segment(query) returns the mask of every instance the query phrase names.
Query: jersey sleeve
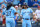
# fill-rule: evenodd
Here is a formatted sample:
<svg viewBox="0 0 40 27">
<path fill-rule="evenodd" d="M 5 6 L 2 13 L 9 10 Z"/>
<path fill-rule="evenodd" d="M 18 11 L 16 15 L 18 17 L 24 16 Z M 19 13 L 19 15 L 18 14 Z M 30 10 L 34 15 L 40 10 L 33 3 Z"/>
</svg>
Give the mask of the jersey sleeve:
<svg viewBox="0 0 40 27">
<path fill-rule="evenodd" d="M 14 12 L 15 14 L 16 10 L 14 7 Z"/>
<path fill-rule="evenodd" d="M 16 9 L 14 7 L 13 10 L 14 14 L 16 11 Z"/>
<path fill-rule="evenodd" d="M 23 11 L 21 9 L 21 15 L 23 15 Z"/>
<path fill-rule="evenodd" d="M 33 11 L 30 7 L 30 13 L 33 13 Z"/>
<path fill-rule="evenodd" d="M 14 11 L 11 12 L 15 13 L 16 11 L 17 10 L 13 7 L 10 8 Z"/>
</svg>

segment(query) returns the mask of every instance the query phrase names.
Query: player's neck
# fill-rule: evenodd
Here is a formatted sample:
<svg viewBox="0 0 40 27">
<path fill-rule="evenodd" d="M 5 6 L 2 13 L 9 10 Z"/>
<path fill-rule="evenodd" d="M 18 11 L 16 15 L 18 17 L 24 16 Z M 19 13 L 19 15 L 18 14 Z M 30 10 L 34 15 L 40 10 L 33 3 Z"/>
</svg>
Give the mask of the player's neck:
<svg viewBox="0 0 40 27">
<path fill-rule="evenodd" d="M 27 9 L 26 7 L 25 9 Z"/>
</svg>

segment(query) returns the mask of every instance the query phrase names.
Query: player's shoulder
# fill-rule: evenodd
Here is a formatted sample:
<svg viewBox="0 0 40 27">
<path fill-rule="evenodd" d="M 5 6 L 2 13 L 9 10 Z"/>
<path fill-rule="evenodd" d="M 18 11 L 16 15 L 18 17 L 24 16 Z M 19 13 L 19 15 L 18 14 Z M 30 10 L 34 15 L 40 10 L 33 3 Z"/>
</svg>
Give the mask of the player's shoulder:
<svg viewBox="0 0 40 27">
<path fill-rule="evenodd" d="M 32 8 L 28 8 L 28 10 L 32 10 Z"/>
<path fill-rule="evenodd" d="M 29 8 L 27 9 L 31 9 L 33 8 Z"/>
<path fill-rule="evenodd" d="M 15 9 L 12 5 L 10 9 L 15 10 Z"/>
<path fill-rule="evenodd" d="M 11 8 L 14 8 L 12 5 Z"/>
<path fill-rule="evenodd" d="M 20 10 L 22 11 L 26 10 L 24 9 Z"/>
</svg>

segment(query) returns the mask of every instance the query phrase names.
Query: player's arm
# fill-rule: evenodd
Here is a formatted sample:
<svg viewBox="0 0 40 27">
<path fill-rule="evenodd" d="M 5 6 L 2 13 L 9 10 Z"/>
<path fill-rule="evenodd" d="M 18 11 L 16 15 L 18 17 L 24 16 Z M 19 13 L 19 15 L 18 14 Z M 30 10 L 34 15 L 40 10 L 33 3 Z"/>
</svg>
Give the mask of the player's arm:
<svg viewBox="0 0 40 27">
<path fill-rule="evenodd" d="M 33 13 L 33 10 L 31 10 L 33 15 L 33 20 L 35 21 L 36 21 L 36 16 L 34 15 L 36 15 L 34 11 Z M 35 19 L 35 20 L 34 20 L 34 19 Z"/>
<path fill-rule="evenodd" d="M 33 11 L 32 15 L 33 13 L 33 18 L 35 18 L 35 14 L 36 15 Z"/>
<path fill-rule="evenodd" d="M 36 10 L 33 14 L 35 19 L 36 18 L 37 20 L 37 11 Z"/>
<path fill-rule="evenodd" d="M 35 13 L 30 7 L 30 12 L 31 12 L 33 16 L 33 20 L 35 17 Z"/>
<path fill-rule="evenodd" d="M 14 7 L 11 7 L 11 8 L 13 11 L 12 11 L 14 14 L 15 15 L 14 18 L 15 20 L 17 20 L 17 16 L 16 15 L 17 14 L 16 9 Z M 16 17 L 15 16 L 16 16 Z"/>
</svg>

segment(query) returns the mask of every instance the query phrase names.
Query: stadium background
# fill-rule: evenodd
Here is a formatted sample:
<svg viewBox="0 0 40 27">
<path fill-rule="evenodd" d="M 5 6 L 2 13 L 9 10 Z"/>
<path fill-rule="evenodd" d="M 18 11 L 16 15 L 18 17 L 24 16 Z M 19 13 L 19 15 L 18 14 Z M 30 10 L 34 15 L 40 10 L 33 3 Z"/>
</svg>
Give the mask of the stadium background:
<svg viewBox="0 0 40 27">
<path fill-rule="evenodd" d="M 25 4 L 28 5 L 30 8 L 32 8 L 35 13 L 35 10 L 37 10 L 37 5 L 36 6 L 33 6 L 33 4 L 37 3 L 40 6 L 40 0 L 37 0 L 37 2 L 35 0 L 0 0 L 0 8 L 2 4 L 4 4 L 6 8 L 7 7 L 7 3 L 12 3 L 13 4 L 13 6 L 18 6 L 18 5 L 21 5 L 18 7 L 19 10 L 21 11 L 23 3 L 25 5 Z M 21 22 L 20 21 L 18 23 L 19 26 L 18 27 L 20 27 L 21 26 Z M 32 24 L 33 27 L 37 27 L 36 24 Z M 0 27 L 2 27 L 1 25 L 3 24 L 0 22 Z M 34 17 L 31 15 L 31 20 Z M 5 1 L 5 2 L 2 1 Z M 21 7 L 19 8 L 19 7 Z M 1 3 L 2 2 L 2 3 Z M 6 2 L 6 3 L 5 2 Z M 20 8 L 21 8 L 21 9 Z M 20 19 L 20 18 L 19 19 Z M 39 27 L 40 27 L 40 26 Z"/>
</svg>

